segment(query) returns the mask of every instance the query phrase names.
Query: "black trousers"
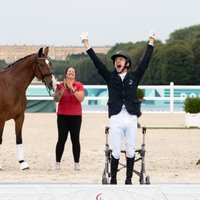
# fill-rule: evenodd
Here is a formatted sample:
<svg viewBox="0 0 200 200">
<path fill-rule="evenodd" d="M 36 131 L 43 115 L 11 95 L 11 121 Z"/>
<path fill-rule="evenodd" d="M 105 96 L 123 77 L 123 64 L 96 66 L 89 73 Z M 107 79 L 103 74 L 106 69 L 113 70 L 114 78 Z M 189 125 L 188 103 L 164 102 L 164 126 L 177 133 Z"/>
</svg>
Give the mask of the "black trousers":
<svg viewBox="0 0 200 200">
<path fill-rule="evenodd" d="M 80 143 L 80 131 L 82 120 L 82 116 L 61 115 L 57 115 L 57 121 L 58 135 L 58 139 L 56 147 L 56 161 L 59 162 L 60 162 L 64 151 L 65 144 L 67 140 L 68 136 L 68 133 L 70 133 L 71 140 L 72 144 L 72 149 L 74 160 L 74 162 L 79 162 L 80 156 L 80 148 L 81 150 Z"/>
</svg>

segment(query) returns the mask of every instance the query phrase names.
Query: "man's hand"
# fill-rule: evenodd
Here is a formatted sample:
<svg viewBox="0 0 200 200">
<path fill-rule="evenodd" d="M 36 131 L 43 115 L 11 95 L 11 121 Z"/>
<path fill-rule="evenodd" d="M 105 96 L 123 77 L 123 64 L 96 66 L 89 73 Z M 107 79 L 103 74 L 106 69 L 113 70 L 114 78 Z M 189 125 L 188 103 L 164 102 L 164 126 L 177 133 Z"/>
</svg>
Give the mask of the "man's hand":
<svg viewBox="0 0 200 200">
<path fill-rule="evenodd" d="M 80 35 L 81 41 L 81 42 L 84 46 L 86 49 L 86 50 L 90 48 L 88 37 L 88 32 L 84 32 Z"/>
<path fill-rule="evenodd" d="M 149 34 L 149 44 L 153 46 L 154 45 L 155 35 L 155 30 L 151 30 Z"/>
<path fill-rule="evenodd" d="M 151 30 L 149 34 L 149 38 L 151 38 L 155 39 L 155 30 Z"/>
<path fill-rule="evenodd" d="M 84 32 L 80 35 L 81 41 L 83 44 L 83 40 L 88 40 L 88 32 Z"/>
</svg>

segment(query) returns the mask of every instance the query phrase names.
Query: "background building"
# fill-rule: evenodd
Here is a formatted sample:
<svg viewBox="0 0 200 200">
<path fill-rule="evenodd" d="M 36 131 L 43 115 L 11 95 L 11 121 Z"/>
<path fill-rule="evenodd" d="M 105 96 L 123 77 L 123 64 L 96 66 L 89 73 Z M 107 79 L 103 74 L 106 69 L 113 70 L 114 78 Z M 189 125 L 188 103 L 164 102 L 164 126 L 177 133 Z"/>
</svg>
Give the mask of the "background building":
<svg viewBox="0 0 200 200">
<path fill-rule="evenodd" d="M 24 45 L 20 46 L 16 45 L 11 46 L 9 45 L 4 45 L 0 46 L 0 60 L 5 60 L 6 63 L 11 63 L 30 54 L 37 53 L 40 48 L 45 46 L 28 46 Z M 58 60 L 66 60 L 66 57 L 69 55 L 76 54 L 80 54 L 86 51 L 85 50 L 83 47 L 77 46 L 62 46 L 64 47 L 49 46 L 49 55 L 51 59 Z M 94 50 L 98 53 L 107 53 L 111 47 L 110 46 L 106 46 L 104 47 L 94 47 Z"/>
</svg>

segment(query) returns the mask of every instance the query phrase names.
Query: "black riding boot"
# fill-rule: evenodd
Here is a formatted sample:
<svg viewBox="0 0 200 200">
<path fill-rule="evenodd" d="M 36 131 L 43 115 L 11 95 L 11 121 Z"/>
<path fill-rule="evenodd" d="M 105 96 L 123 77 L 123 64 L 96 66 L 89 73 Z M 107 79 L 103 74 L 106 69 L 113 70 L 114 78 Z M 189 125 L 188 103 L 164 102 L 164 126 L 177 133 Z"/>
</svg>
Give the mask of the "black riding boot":
<svg viewBox="0 0 200 200">
<path fill-rule="evenodd" d="M 128 158 L 127 156 L 127 162 L 126 177 L 125 184 L 132 184 L 132 177 L 133 173 L 134 163 L 135 157 L 131 158 Z"/>
<path fill-rule="evenodd" d="M 116 176 L 117 178 L 117 173 L 118 167 L 119 159 L 115 159 L 112 155 L 111 157 L 111 177 L 110 184 L 117 184 L 117 179 Z"/>
</svg>

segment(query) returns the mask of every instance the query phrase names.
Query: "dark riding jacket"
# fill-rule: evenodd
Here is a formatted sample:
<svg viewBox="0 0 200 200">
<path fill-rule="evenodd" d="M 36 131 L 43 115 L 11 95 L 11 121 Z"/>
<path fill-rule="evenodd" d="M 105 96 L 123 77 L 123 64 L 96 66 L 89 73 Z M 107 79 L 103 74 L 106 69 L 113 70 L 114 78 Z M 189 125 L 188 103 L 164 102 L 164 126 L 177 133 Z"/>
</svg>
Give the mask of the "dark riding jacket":
<svg viewBox="0 0 200 200">
<path fill-rule="evenodd" d="M 93 49 L 91 48 L 86 51 L 88 55 L 89 55 L 97 69 L 100 75 L 103 77 L 107 84 L 108 90 L 108 97 L 109 95 L 108 104 L 108 108 L 109 118 L 110 116 L 118 114 L 121 110 L 124 104 L 127 110 L 131 115 L 135 115 L 140 116 L 140 103 L 137 96 L 137 88 L 143 76 L 145 71 L 148 66 L 153 51 L 153 47 L 152 45 L 148 45 L 146 51 L 146 52 L 142 60 L 135 71 L 134 72 L 130 71 L 129 70 L 123 80 L 123 82 L 121 78 L 116 70 L 112 71 L 112 72 L 107 69 L 107 68 L 101 61 L 97 56 Z"/>
</svg>

